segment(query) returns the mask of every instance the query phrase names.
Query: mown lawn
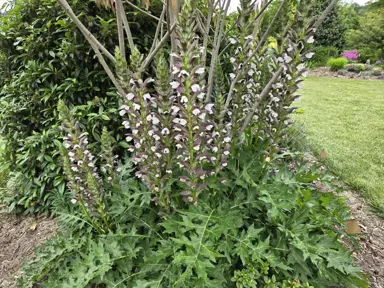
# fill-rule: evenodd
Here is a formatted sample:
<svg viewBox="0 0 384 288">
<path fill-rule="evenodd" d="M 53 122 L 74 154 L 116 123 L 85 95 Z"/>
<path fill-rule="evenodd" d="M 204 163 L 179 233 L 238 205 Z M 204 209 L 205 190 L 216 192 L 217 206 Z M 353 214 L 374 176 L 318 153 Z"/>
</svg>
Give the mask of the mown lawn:
<svg viewBox="0 0 384 288">
<path fill-rule="evenodd" d="M 298 122 L 304 124 L 303 128 L 307 135 L 309 145 L 315 154 L 319 154 L 323 148 L 327 153 L 325 160 L 331 170 L 351 186 L 361 191 L 366 198 L 370 200 L 373 205 L 384 212 L 384 81 L 344 79 L 315 77 L 308 77 L 301 92 L 302 96 L 298 103 L 298 107 L 303 107 L 302 113 L 295 116 Z"/>
</svg>

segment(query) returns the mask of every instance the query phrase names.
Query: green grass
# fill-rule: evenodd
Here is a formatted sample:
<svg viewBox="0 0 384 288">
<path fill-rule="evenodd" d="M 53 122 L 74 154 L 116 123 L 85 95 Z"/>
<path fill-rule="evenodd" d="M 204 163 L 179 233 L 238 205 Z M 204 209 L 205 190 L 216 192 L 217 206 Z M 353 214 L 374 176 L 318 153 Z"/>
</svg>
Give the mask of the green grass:
<svg viewBox="0 0 384 288">
<path fill-rule="evenodd" d="M 318 155 L 324 148 L 328 154 L 325 161 L 329 168 L 349 185 L 358 190 L 376 207 L 384 212 L 384 81 L 375 81 L 331 78 L 310 77 L 305 80 L 301 94 L 303 95 L 297 106 L 302 107 L 303 113 L 295 116 L 296 120 L 304 125 L 304 130 L 307 135 L 309 145 L 313 152 Z"/>
</svg>

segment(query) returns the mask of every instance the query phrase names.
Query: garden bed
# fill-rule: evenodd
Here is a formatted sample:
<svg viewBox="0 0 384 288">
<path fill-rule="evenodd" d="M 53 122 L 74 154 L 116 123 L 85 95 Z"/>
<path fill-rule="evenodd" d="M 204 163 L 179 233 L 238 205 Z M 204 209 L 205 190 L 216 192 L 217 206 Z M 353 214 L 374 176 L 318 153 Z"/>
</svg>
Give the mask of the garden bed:
<svg viewBox="0 0 384 288">
<path fill-rule="evenodd" d="M 355 79 L 376 80 L 384 80 L 384 71 L 383 71 L 382 75 L 378 76 L 372 75 L 368 75 L 365 73 L 363 73 L 367 71 L 357 72 L 352 72 L 344 70 L 340 70 L 343 72 L 337 71 L 332 71 L 327 67 L 320 67 L 314 69 L 310 71 L 310 75 L 313 76 L 329 77 L 340 78 Z"/>
<path fill-rule="evenodd" d="M 20 274 L 20 269 L 25 261 L 33 255 L 33 249 L 50 238 L 57 232 L 58 228 L 56 221 L 45 217 L 24 217 L 11 214 L 1 213 L 0 216 L 0 288 L 12 288 L 17 287 L 17 278 Z"/>
</svg>

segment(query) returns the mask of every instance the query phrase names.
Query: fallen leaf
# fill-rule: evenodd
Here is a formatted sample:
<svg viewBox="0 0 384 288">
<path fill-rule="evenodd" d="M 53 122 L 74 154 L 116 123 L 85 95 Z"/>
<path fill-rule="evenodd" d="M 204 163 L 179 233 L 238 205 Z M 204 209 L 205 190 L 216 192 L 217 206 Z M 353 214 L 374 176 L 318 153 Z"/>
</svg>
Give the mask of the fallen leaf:
<svg viewBox="0 0 384 288">
<path fill-rule="evenodd" d="M 357 220 L 356 219 L 352 219 L 347 221 L 346 222 L 347 233 L 351 235 L 360 234 L 361 234 L 361 231 Z"/>
<path fill-rule="evenodd" d="M 33 222 L 31 226 L 30 225 L 30 230 L 35 231 L 37 227 L 38 223 L 39 222 Z"/>
<path fill-rule="evenodd" d="M 327 157 L 327 153 L 326 153 L 325 149 L 323 149 L 320 154 L 320 157 L 318 158 L 323 159 Z"/>
</svg>

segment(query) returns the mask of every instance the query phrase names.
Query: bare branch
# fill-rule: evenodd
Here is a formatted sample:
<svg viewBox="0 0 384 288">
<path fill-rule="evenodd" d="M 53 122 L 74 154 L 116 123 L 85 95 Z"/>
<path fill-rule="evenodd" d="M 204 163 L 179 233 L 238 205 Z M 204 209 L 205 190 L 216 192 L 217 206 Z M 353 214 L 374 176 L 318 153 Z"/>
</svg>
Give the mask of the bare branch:
<svg viewBox="0 0 384 288">
<path fill-rule="evenodd" d="M 328 15 L 334 8 L 339 1 L 340 0 L 333 0 L 323 12 L 321 16 L 318 18 L 313 27 L 317 29 L 325 19 Z"/>
<path fill-rule="evenodd" d="M 66 0 L 57 0 L 61 7 L 65 10 L 67 14 L 80 30 L 90 44 L 92 45 L 92 44 L 96 47 L 109 59 L 114 62 L 115 62 L 115 58 L 94 36 L 83 24 L 74 13 L 72 9 Z"/>
<path fill-rule="evenodd" d="M 151 53 L 154 50 L 157 42 L 157 38 L 158 38 L 160 31 L 161 26 L 162 28 L 162 22 L 163 22 L 166 11 L 166 5 L 164 5 L 163 8 L 162 12 L 159 19 L 155 34 L 154 38 L 150 51 Z M 162 35 L 161 36 L 162 38 Z"/>
<path fill-rule="evenodd" d="M 159 21 L 159 18 L 144 10 L 127 0 L 124 2 L 128 4 L 132 7 L 146 15 L 158 21 Z"/>
<path fill-rule="evenodd" d="M 116 17 L 118 32 L 118 37 L 120 53 L 121 53 L 122 57 L 125 57 L 125 48 L 124 33 L 122 15 L 122 9 L 124 9 L 121 4 L 121 1 L 119 4 L 119 0 L 117 0 L 116 3 Z"/>
<path fill-rule="evenodd" d="M 135 47 L 132 35 L 128 21 L 125 10 L 123 4 L 121 0 L 116 0 L 116 5 L 119 9 L 121 12 L 122 19 L 124 26 L 125 31 L 127 36 L 128 42 L 131 52 L 132 53 Z"/>
<path fill-rule="evenodd" d="M 280 5 L 273 18 L 269 24 L 268 28 L 267 29 L 260 40 L 259 41 L 257 46 L 255 50 L 259 50 L 267 39 L 272 29 L 273 24 L 275 23 L 280 14 L 282 10 L 282 9 L 287 1 L 288 0 L 283 0 Z"/>
<path fill-rule="evenodd" d="M 171 26 L 171 27 L 160 41 L 155 48 L 146 58 L 143 62 L 142 66 L 140 67 L 140 71 L 144 71 L 148 66 L 150 64 L 154 57 L 157 53 L 162 47 L 165 43 L 175 28 L 177 24 L 177 22 Z"/>
<path fill-rule="evenodd" d="M 215 32 L 214 45 L 210 66 L 208 77 L 207 90 L 207 95 L 206 102 L 210 101 L 213 88 L 214 74 L 215 70 L 215 66 L 217 63 L 217 58 L 220 48 L 222 40 L 224 27 L 225 22 L 230 3 L 232 1 L 228 0 L 227 1 L 223 15 L 222 20 L 220 17 L 216 25 L 219 27 L 218 36 L 217 33 L 217 28 Z"/>
<path fill-rule="evenodd" d="M 118 82 L 115 77 L 113 73 L 108 65 L 105 60 L 103 56 L 100 52 L 95 43 L 91 42 L 90 43 L 90 44 L 95 52 L 98 59 L 100 63 L 116 88 L 118 90 L 119 94 L 123 96 L 125 95 L 125 91 L 124 90 Z"/>
<path fill-rule="evenodd" d="M 270 80 L 266 86 L 265 86 L 260 95 L 258 99 L 253 103 L 252 107 L 243 123 L 242 127 L 238 133 L 238 135 L 241 135 L 245 130 L 251 121 L 254 114 L 257 110 L 259 107 L 260 103 L 262 103 L 268 95 L 271 90 L 273 85 L 284 70 L 284 66 L 281 66 L 279 69 Z"/>
<path fill-rule="evenodd" d="M 205 67 L 207 52 L 208 44 L 211 21 L 213 13 L 213 1 L 215 0 L 208 0 L 208 14 L 206 22 L 205 29 L 203 36 L 203 45 L 204 49 L 202 58 L 202 62 Z"/>
<path fill-rule="evenodd" d="M 283 0 L 277 11 L 274 16 L 263 36 L 258 43 L 258 44 L 254 51 L 244 62 L 242 68 L 238 73 L 235 78 L 231 83 L 230 89 L 228 93 L 225 105 L 225 107 L 222 113 L 222 117 L 223 117 L 228 109 L 229 106 L 232 99 L 235 86 L 237 82 L 242 75 L 247 65 L 256 54 L 259 53 L 259 50 L 264 41 L 266 40 L 269 34 L 273 24 L 275 22 L 279 15 L 283 7 L 287 0 Z"/>
</svg>

